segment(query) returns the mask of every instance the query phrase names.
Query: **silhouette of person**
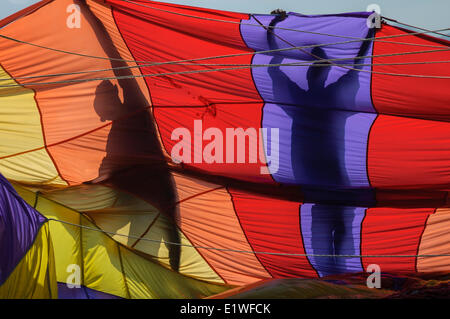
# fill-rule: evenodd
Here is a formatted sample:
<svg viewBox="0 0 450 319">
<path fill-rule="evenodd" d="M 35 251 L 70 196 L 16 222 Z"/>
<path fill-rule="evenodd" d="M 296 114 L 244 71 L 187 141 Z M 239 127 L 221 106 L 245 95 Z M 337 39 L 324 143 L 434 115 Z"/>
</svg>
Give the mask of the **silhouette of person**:
<svg viewBox="0 0 450 319">
<path fill-rule="evenodd" d="M 326 61 L 327 55 L 321 47 L 314 47 L 310 54 L 317 60 L 308 68 L 306 76 L 309 89 L 303 89 L 286 74 L 282 71 L 280 66 L 272 66 L 268 68 L 268 73 L 272 81 L 274 100 L 292 120 L 291 137 L 291 163 L 295 182 L 301 185 L 306 201 L 309 193 L 320 194 L 321 199 L 326 201 L 328 195 L 338 189 L 345 188 L 349 183 L 349 178 L 345 169 L 344 157 L 345 147 L 344 140 L 345 136 L 345 122 L 350 115 L 346 112 L 342 112 L 332 109 L 343 105 L 350 107 L 355 106 L 355 99 L 359 88 L 358 71 L 360 67 L 356 67 L 346 72 L 334 82 L 326 85 L 332 65 Z M 308 253 L 333 255 L 350 254 L 349 250 L 355 214 L 345 206 L 335 205 L 314 204 L 304 213 L 310 216 L 302 216 L 302 223 L 312 223 L 308 225 L 303 225 L 303 236 L 311 236 L 308 240 L 310 246 L 305 247 Z M 316 270 L 322 275 L 334 274 L 344 272 L 350 259 L 341 257 L 321 257 L 314 258 Z M 269 28 L 267 32 L 267 38 L 270 49 L 278 49 L 273 30 Z M 281 64 L 284 58 L 277 51 L 270 60 L 270 64 Z M 269 26 L 274 26 L 279 22 L 285 19 L 286 15 L 276 11 L 277 16 L 272 20 Z M 358 55 L 367 51 L 367 45 L 363 44 Z"/>
<path fill-rule="evenodd" d="M 177 244 L 181 243 L 176 221 L 177 212 L 175 186 L 159 142 L 153 117 L 148 107 L 148 103 L 135 78 L 118 79 L 118 86 L 105 79 L 97 86 L 94 104 L 94 109 L 102 121 L 112 121 L 106 147 L 106 155 L 101 164 L 98 177 L 90 182 L 95 183 L 105 182 L 115 188 L 132 194 L 146 201 L 159 210 L 170 222 L 170 227 L 160 240 Z M 116 77 L 133 75 L 125 62 L 120 61 L 121 57 L 104 26 L 83 2 L 80 9 L 95 31 L 99 42 L 111 61 L 111 68 L 126 67 L 113 70 Z M 173 270 L 178 271 L 180 259 L 180 245 L 166 244 L 168 248 L 170 265 Z M 119 96 L 119 87 L 123 92 L 123 102 Z M 132 229 L 139 225 L 130 225 L 130 232 L 133 233 Z"/>
</svg>

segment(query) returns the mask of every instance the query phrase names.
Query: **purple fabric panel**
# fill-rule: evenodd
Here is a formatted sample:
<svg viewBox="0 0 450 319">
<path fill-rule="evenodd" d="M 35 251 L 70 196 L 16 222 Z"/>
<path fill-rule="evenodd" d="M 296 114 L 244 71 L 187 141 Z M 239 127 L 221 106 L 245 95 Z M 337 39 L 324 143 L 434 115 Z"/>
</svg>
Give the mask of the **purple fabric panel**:
<svg viewBox="0 0 450 319">
<path fill-rule="evenodd" d="M 106 293 L 88 288 L 82 285 L 80 288 L 70 288 L 64 283 L 58 282 L 58 298 L 61 299 L 123 299 L 117 296 Z"/>
<path fill-rule="evenodd" d="M 271 172 L 278 182 L 321 188 L 337 188 L 341 187 L 362 188 L 368 189 L 370 185 L 368 181 L 366 168 L 367 144 L 370 128 L 377 115 L 368 113 L 358 113 L 335 110 L 328 110 L 324 111 L 305 107 L 291 106 L 282 106 L 270 103 L 266 103 L 264 108 L 263 127 L 272 129 L 279 128 L 279 169 L 275 172 Z M 272 143 L 270 134 L 267 134 L 267 151 L 271 152 L 270 146 Z"/>
<path fill-rule="evenodd" d="M 266 102 L 284 103 L 329 108 L 336 108 L 375 113 L 370 96 L 370 73 L 351 70 L 336 66 L 324 67 L 314 67 L 283 66 L 271 68 L 253 68 L 253 74 L 256 85 L 261 95 Z M 302 16 L 291 14 L 284 20 L 276 23 L 275 27 L 294 29 L 306 32 L 299 32 L 275 29 L 274 43 L 269 43 L 265 28 L 246 25 L 241 25 L 241 34 L 247 46 L 257 51 L 274 49 L 291 48 L 291 44 L 295 46 L 303 46 L 351 41 L 362 38 L 372 37 L 373 32 L 367 28 L 365 17 L 330 16 Z M 316 59 L 311 53 L 324 59 L 337 59 L 348 58 L 348 60 L 332 62 L 336 64 L 351 64 L 355 62 L 353 57 L 370 55 L 372 51 L 372 41 L 354 42 L 329 45 L 312 48 L 304 48 L 304 52 L 297 49 L 293 50 L 272 53 L 255 55 L 253 64 L 271 63 L 314 62 Z M 281 94 L 273 86 L 274 79 L 269 73 L 272 68 L 276 71 L 272 73 L 281 73 L 295 83 L 297 87 L 305 91 L 294 94 Z M 256 17 L 263 25 L 268 26 L 273 19 L 274 15 L 257 15 Z M 307 92 L 314 88 L 309 84 L 316 84 L 325 77 L 325 89 L 321 88 L 317 91 Z M 371 64 L 371 57 L 355 61 L 359 64 Z M 356 67 L 362 70 L 371 71 L 370 65 Z M 245 23 L 259 25 L 253 17 Z M 323 77 L 317 75 L 317 82 L 311 79 L 317 73 L 322 73 Z M 315 69 L 326 69 L 326 72 L 315 71 Z M 308 77 L 308 71 L 313 74 Z M 321 33 L 329 35 L 321 35 L 316 33 Z"/>
<path fill-rule="evenodd" d="M 354 113 L 354 114 L 347 116 L 344 126 L 344 139 L 343 143 L 344 153 L 344 159 L 345 171 L 348 177 L 348 186 L 358 188 L 370 188 L 370 184 L 368 180 L 367 169 L 367 146 L 369 138 L 369 132 L 371 127 L 377 116 L 376 114 L 364 113 Z"/>
<path fill-rule="evenodd" d="M 361 235 L 361 224 L 365 214 L 366 208 L 334 205 L 308 204 L 304 204 L 300 206 L 301 230 L 306 253 L 313 255 L 360 255 Z M 324 276 L 336 274 L 359 272 L 363 271 L 361 260 L 359 257 L 324 257 L 308 256 L 309 260 L 320 276 Z"/>
<path fill-rule="evenodd" d="M 251 69 L 257 89 L 265 101 L 263 112 L 263 127 L 280 129 L 279 168 L 271 173 L 275 180 L 282 183 L 295 184 L 316 188 L 350 188 L 366 190 L 370 187 L 368 180 L 366 166 L 368 133 L 376 115 L 371 101 L 370 90 L 371 73 L 358 71 L 370 71 L 370 66 L 355 66 L 356 70 L 351 70 L 329 65 L 327 66 L 294 66 L 260 67 Z M 284 20 L 271 25 L 278 27 L 315 32 L 314 34 L 275 29 L 276 34 L 294 46 L 300 46 L 349 41 L 359 38 L 371 37 L 373 32 L 366 27 L 366 16 L 358 13 L 353 16 L 304 16 L 291 14 Z M 370 58 L 353 61 L 356 56 L 370 55 L 372 51 L 372 41 L 347 43 L 304 49 L 322 59 L 351 58 L 337 63 L 351 63 L 371 64 Z M 262 50 L 288 48 L 292 46 L 262 28 L 242 25 L 241 32 L 246 44 L 254 50 Z M 279 64 L 297 62 L 313 63 L 316 58 L 307 53 L 297 50 L 255 55 L 252 64 Z M 262 23 L 267 26 L 275 19 L 273 15 L 255 16 Z M 334 34 L 346 37 L 320 35 L 316 33 Z M 247 22 L 258 24 L 253 17 Z M 269 135 L 267 145 L 271 144 Z"/>
<path fill-rule="evenodd" d="M 27 204 L 16 192 L 9 182 L 0 174 L 0 286 L 4 282 L 32 245 L 41 225 L 47 220 L 34 209 Z"/>
<path fill-rule="evenodd" d="M 241 25 L 241 34 L 248 47 L 256 51 L 289 48 L 293 46 L 305 46 L 323 44 L 331 44 L 318 47 L 292 50 L 265 54 L 257 54 L 253 63 L 258 64 L 262 62 L 271 63 L 313 62 L 317 60 L 311 53 L 324 59 L 349 59 L 342 61 L 334 61 L 335 64 L 351 64 L 355 62 L 359 64 L 371 64 L 371 58 L 354 61 L 354 57 L 370 55 L 372 51 L 372 41 L 362 41 L 349 42 L 362 38 L 373 37 L 373 30 L 367 29 L 366 17 L 332 16 L 303 16 L 290 13 L 286 19 L 275 24 L 274 27 L 294 29 L 303 32 L 275 29 L 272 43 L 268 41 L 268 33 L 253 17 L 244 22 L 258 26 Z M 357 111 L 375 112 L 370 96 L 370 73 L 346 69 L 336 66 L 325 67 L 326 72 L 314 71 L 322 67 L 282 66 L 278 68 L 252 68 L 255 83 L 261 95 L 266 102 L 290 103 L 329 108 L 334 107 Z M 310 84 L 314 84 L 314 80 L 308 84 L 307 73 L 324 73 L 326 87 L 333 85 L 327 90 L 321 89 L 313 94 L 307 94 L 303 100 L 293 99 L 290 94 L 281 95 L 272 89 L 273 81 L 269 75 L 270 69 L 274 69 L 288 76 L 298 87 L 304 90 L 311 90 Z M 255 16 L 263 25 L 268 26 L 273 19 L 275 15 L 257 15 Z M 370 71 L 372 67 L 368 66 L 355 67 L 364 71 Z M 332 92 L 331 96 L 320 94 L 324 92 Z M 337 42 L 347 42 L 338 44 L 330 45 Z M 297 92 L 296 98 L 302 94 Z"/>
</svg>

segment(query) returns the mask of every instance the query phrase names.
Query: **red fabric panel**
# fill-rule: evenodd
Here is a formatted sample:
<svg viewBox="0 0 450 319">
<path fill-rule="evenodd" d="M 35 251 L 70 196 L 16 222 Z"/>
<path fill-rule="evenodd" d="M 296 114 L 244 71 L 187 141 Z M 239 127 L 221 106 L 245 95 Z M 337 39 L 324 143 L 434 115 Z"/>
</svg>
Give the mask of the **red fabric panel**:
<svg viewBox="0 0 450 319">
<path fill-rule="evenodd" d="M 366 216 L 362 225 L 361 255 L 417 255 L 421 238 L 428 216 L 433 213 L 434 209 L 405 209 L 383 208 L 371 208 L 366 211 Z M 362 259 L 364 270 L 371 264 L 376 264 L 380 266 L 382 273 L 412 273 L 416 271 L 416 257 L 363 257 Z"/>
<path fill-rule="evenodd" d="M 191 149 L 194 150 L 194 120 L 203 120 L 203 131 L 210 127 L 220 128 L 225 139 L 225 128 L 260 128 L 263 102 L 254 84 L 250 69 L 191 74 L 171 75 L 167 77 L 147 77 L 146 81 L 151 93 L 154 113 L 165 148 L 170 155 L 173 146 L 179 141 L 171 141 L 172 131 L 179 127 L 187 128 L 191 133 Z M 167 61 L 252 52 L 246 46 L 241 37 L 239 25 L 196 19 L 163 12 L 119 1 L 108 0 L 112 6 L 117 25 L 136 60 L 151 61 Z M 261 162 L 251 163 L 247 160 L 243 164 L 194 163 L 186 165 L 211 173 L 258 182 L 272 182 L 270 175 L 260 175 Z M 242 19 L 248 19 L 248 15 L 153 2 L 139 1 L 143 4 L 171 11 L 209 18 L 227 20 L 238 22 Z M 146 67 L 141 68 L 144 74 L 201 70 L 221 67 L 177 64 Z M 197 62 L 207 63 L 251 64 L 252 54 L 238 57 L 215 59 Z M 209 142 L 203 142 L 203 146 Z"/>
<path fill-rule="evenodd" d="M 235 209 L 248 240 L 254 251 L 261 252 L 270 252 L 296 254 L 305 254 L 305 252 L 300 227 L 300 214 L 299 212 L 300 204 L 297 202 L 273 199 L 248 193 L 244 193 L 234 190 L 229 190 L 232 196 Z M 308 261 L 307 257 L 299 256 L 291 256 L 260 254 L 256 254 L 260 261 L 274 278 L 298 277 L 309 278 L 314 278 L 318 277 L 316 272 Z"/>
<path fill-rule="evenodd" d="M 450 149 L 446 148 L 450 143 L 450 123 L 389 116 L 379 115 L 373 126 L 369 137 L 368 154 L 368 169 L 370 182 L 374 188 L 431 189 L 448 189 L 450 185 Z"/>
<path fill-rule="evenodd" d="M 393 114 L 432 119 L 450 121 L 450 109 L 448 105 L 448 95 L 449 79 L 438 79 L 409 77 L 382 75 L 374 73 L 372 77 L 372 95 L 374 106 L 379 113 L 386 114 Z M 375 65 L 381 63 L 399 63 L 431 61 L 450 61 L 450 51 L 437 52 L 380 57 L 373 58 L 373 71 L 378 72 L 441 76 L 448 76 L 450 72 L 450 63 L 424 64 L 394 65 Z M 449 49 L 450 42 L 423 35 L 418 36 L 408 36 L 380 39 L 394 43 L 379 42 L 375 41 L 373 53 L 375 56 L 396 53 L 415 52 L 442 49 Z M 376 34 L 376 38 L 407 33 L 401 29 L 384 24 Z M 439 48 L 406 45 L 401 43 L 411 43 L 425 45 L 439 46 Z"/>
</svg>

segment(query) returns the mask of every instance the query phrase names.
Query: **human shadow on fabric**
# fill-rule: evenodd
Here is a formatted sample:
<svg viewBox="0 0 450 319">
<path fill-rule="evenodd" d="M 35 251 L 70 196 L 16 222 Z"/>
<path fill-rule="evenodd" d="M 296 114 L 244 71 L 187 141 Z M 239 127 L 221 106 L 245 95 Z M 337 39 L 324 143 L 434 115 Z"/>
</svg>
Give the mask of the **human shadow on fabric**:
<svg viewBox="0 0 450 319">
<path fill-rule="evenodd" d="M 352 67 L 334 82 L 326 85 L 332 66 L 327 60 L 326 52 L 320 47 L 314 47 L 310 54 L 317 60 L 308 68 L 306 76 L 308 85 L 307 89 L 302 88 L 277 66 L 269 67 L 268 72 L 272 82 L 274 101 L 290 118 L 292 122 L 291 133 L 291 156 L 290 160 L 295 182 L 301 186 L 306 200 L 308 200 L 308 194 L 313 193 L 315 197 L 313 201 L 320 200 L 327 201 L 328 197 L 337 190 L 345 189 L 349 184 L 349 178 L 345 168 L 345 125 L 348 118 L 353 113 L 336 110 L 339 106 L 353 107 L 360 86 L 358 76 L 360 66 Z M 312 205 L 311 211 L 310 222 L 312 250 L 306 253 L 313 254 L 326 254 L 333 255 L 342 253 L 351 234 L 352 224 L 355 217 L 347 212 L 344 205 L 348 204 L 344 195 L 339 205 L 328 205 L 318 204 Z M 331 257 L 321 257 L 316 259 L 316 270 L 322 275 L 342 273 L 346 271 L 345 259 Z M 267 38 L 270 49 L 278 49 L 273 29 L 268 28 Z M 282 64 L 284 57 L 276 53 L 270 60 L 270 64 Z M 368 41 L 364 41 L 357 55 L 362 56 L 368 49 Z M 270 26 L 274 26 L 285 18 L 279 15 L 271 21 Z M 358 196 L 358 191 L 352 191 L 353 196 Z"/>
<path fill-rule="evenodd" d="M 154 122 L 153 116 L 149 109 L 148 103 L 135 77 L 117 79 L 118 85 L 114 85 L 110 80 L 103 80 L 97 87 L 95 94 L 94 109 L 102 121 L 112 121 L 106 147 L 106 154 L 99 169 L 98 178 L 94 179 L 91 183 L 104 183 L 112 187 L 129 193 L 146 201 L 156 208 L 169 219 L 171 226 L 163 236 L 160 241 L 175 243 L 167 245 L 169 252 L 170 265 L 173 270 L 178 271 L 180 262 L 180 237 L 176 221 L 177 217 L 177 211 L 175 185 L 161 147 Z M 121 61 L 122 57 L 102 23 L 83 2 L 79 2 L 82 13 L 89 22 L 95 33 L 99 42 L 109 58 L 112 68 L 122 68 L 113 70 L 116 77 L 127 77 L 133 75 L 125 62 Z M 133 233 L 133 227 L 137 228 L 142 225 L 130 225 L 130 233 Z M 119 89 L 122 93 L 123 101 L 120 97 Z"/>
</svg>

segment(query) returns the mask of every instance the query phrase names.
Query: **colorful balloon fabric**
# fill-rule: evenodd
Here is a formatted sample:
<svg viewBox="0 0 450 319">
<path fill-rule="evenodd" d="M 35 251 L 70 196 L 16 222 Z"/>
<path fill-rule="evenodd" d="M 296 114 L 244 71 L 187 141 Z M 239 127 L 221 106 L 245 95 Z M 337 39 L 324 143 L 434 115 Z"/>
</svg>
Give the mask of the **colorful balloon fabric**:
<svg viewBox="0 0 450 319">
<path fill-rule="evenodd" d="M 366 272 L 369 265 L 378 265 L 383 273 L 410 276 L 426 273 L 448 273 L 450 269 L 450 92 L 450 42 L 421 31 L 413 31 L 383 23 L 380 28 L 368 28 L 369 12 L 330 15 L 276 14 L 253 15 L 140 0 L 44 0 L 0 22 L 0 298 L 203 298 L 273 279 L 298 278 L 310 279 Z M 70 288 L 67 281 L 78 270 L 81 288 Z"/>
</svg>

